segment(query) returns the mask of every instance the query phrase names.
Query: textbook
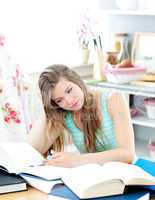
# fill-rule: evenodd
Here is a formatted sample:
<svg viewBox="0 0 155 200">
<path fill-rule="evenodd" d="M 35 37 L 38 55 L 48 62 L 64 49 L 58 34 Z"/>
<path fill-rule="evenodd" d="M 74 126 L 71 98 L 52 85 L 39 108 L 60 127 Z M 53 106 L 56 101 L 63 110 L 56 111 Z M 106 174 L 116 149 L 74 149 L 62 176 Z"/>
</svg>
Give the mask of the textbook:
<svg viewBox="0 0 155 200">
<path fill-rule="evenodd" d="M 138 158 L 135 162 L 134 164 L 138 166 L 150 174 L 155 177 L 155 161 L 147 160 L 149 159 Z M 146 189 L 147 187 L 147 189 L 155 191 L 155 185 L 151 186 L 145 186 Z"/>
<path fill-rule="evenodd" d="M 0 166 L 2 166 L 4 170 L 11 174 L 13 173 L 18 174 L 26 180 L 26 174 L 29 178 L 28 183 L 35 187 L 39 183 L 44 184 L 40 181 L 36 183 L 37 179 L 40 180 L 44 180 L 45 185 L 48 181 L 52 188 L 55 180 L 56 185 L 57 184 L 57 180 L 61 180 L 67 187 L 81 199 L 86 199 L 121 194 L 123 194 L 126 186 L 133 185 L 140 185 L 142 186 L 155 185 L 155 178 L 136 165 L 128 164 L 120 162 L 108 162 L 102 165 L 96 164 L 87 164 L 72 168 L 55 167 L 49 165 L 45 166 L 43 165 L 44 157 L 28 143 L 20 142 L 21 143 L 9 142 L 0 142 Z M 51 180 L 53 182 L 51 185 Z M 41 185 L 38 186 L 41 188 Z M 45 184 L 45 180 L 47 181 Z"/>
<path fill-rule="evenodd" d="M 10 177 L 15 177 L 15 173 L 16 174 L 21 177 L 30 185 L 41 191 L 46 193 L 50 193 L 53 186 L 57 184 L 58 183 L 62 183 L 61 179 L 60 179 L 63 175 L 63 174 L 67 173 L 69 169 L 68 168 L 49 166 L 45 166 L 44 167 L 43 162 L 45 159 L 42 155 L 29 144 L 25 142 L 0 142 L 0 169 Z"/>
<path fill-rule="evenodd" d="M 22 178 L 20 176 L 13 174 L 15 175 L 11 175 L 2 169 L 2 171 L 0 167 L 0 194 L 2 194 L 7 193 L 20 191 L 27 190 L 26 181 Z"/>
<path fill-rule="evenodd" d="M 75 194 L 81 199 L 86 199 L 93 198 L 110 196 L 123 194 L 128 186 L 142 186 L 155 185 L 155 178 L 151 175 L 139 167 L 135 165 L 131 164 L 127 164 L 122 162 L 108 162 L 102 165 L 103 166 L 96 164 L 88 164 L 73 168 L 70 169 L 69 173 L 65 174 L 62 178 L 62 180 L 67 187 Z"/>
<path fill-rule="evenodd" d="M 43 162 L 45 159 L 40 153 L 29 144 L 25 142 L 0 142 L 0 166 L 2 166 L 4 170 L 10 173 L 13 173 L 21 175 L 27 174 L 31 175 L 35 177 L 39 177 L 48 180 L 55 180 L 60 179 L 60 177 L 64 174 L 69 171 L 69 168 L 58 167 L 50 166 L 45 166 L 44 167 Z"/>
<path fill-rule="evenodd" d="M 128 191 L 124 194 L 113 196 L 103 197 L 95 198 L 91 198 L 91 200 L 150 200 L 150 196 L 151 198 L 152 196 L 148 190 L 141 190 L 133 189 L 130 191 Z M 60 184 L 62 185 L 58 184 L 60 185 L 55 186 L 52 191 L 49 195 L 49 197 L 52 196 L 51 199 L 54 200 L 54 198 L 52 199 L 53 195 L 54 196 L 67 199 L 67 200 L 71 199 L 72 200 L 79 200 L 79 197 L 72 192 L 69 188 L 64 185 Z"/>
</svg>

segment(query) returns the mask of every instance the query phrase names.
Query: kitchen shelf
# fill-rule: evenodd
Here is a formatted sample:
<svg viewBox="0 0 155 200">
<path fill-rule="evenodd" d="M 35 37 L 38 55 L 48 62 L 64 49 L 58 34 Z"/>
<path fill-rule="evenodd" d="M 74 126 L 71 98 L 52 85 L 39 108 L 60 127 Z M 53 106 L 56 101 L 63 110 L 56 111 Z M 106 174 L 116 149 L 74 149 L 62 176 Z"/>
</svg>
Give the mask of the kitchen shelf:
<svg viewBox="0 0 155 200">
<path fill-rule="evenodd" d="M 144 126 L 149 127 L 155 128 L 155 120 L 151 119 L 149 119 L 145 116 L 137 116 L 132 118 L 132 123 L 135 124 Z"/>
<path fill-rule="evenodd" d="M 92 82 L 86 81 L 87 83 L 88 84 L 94 87 L 99 87 L 105 89 L 111 90 L 112 89 L 117 90 L 124 93 L 125 94 L 132 95 L 136 95 L 148 97 L 155 97 L 155 87 L 151 87 L 137 86 L 129 84 L 118 84 L 107 82 Z M 155 120 L 151 119 L 150 119 L 146 116 L 142 115 L 144 116 L 137 116 L 132 118 L 132 123 L 138 125 L 149 127 L 155 128 Z"/>
<path fill-rule="evenodd" d="M 155 32 L 155 28 L 151 25 L 154 19 L 155 14 L 155 10 L 152 9 L 148 10 L 121 10 L 117 8 L 115 4 L 110 1 L 108 5 L 105 5 L 104 1 L 100 0 L 100 9 L 98 13 L 103 22 L 107 21 L 107 26 L 104 30 L 111 32 L 128 32 L 131 36 L 131 40 L 132 42 L 132 37 L 135 32 Z M 147 147 L 148 142 L 148 138 L 155 139 L 154 131 L 155 129 L 155 120 L 148 119 L 145 115 L 143 116 L 139 116 L 132 118 L 132 122 L 134 126 L 135 140 L 136 156 L 151 159 Z M 116 90 L 123 93 L 127 99 L 130 105 L 132 104 L 132 98 L 130 98 L 133 94 L 138 100 L 138 96 L 147 97 L 155 97 L 155 86 L 144 86 L 129 84 L 117 84 L 108 82 L 104 82 L 92 83 L 86 83 L 93 87 L 97 87 L 106 90 Z M 106 9 L 110 7 L 112 9 Z M 143 139 L 147 139 L 144 142 Z"/>
<path fill-rule="evenodd" d="M 104 81 L 106 82 L 95 82 L 97 83 L 93 82 L 94 83 L 87 81 L 87 85 L 88 84 L 92 86 L 104 88 L 111 89 L 116 89 L 125 93 L 129 94 L 138 95 L 142 96 L 155 97 L 155 87 L 147 87 L 135 85 L 127 84 L 117 84 Z"/>
</svg>

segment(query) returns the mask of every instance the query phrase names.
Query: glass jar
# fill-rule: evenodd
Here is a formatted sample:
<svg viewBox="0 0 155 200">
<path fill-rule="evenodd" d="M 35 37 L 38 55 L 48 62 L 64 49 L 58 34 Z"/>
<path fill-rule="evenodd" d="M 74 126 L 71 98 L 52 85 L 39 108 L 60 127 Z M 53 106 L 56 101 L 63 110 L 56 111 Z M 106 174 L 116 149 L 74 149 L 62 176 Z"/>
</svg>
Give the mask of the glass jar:
<svg viewBox="0 0 155 200">
<path fill-rule="evenodd" d="M 118 52 L 116 51 L 108 51 L 107 53 L 106 51 L 105 60 L 105 61 L 113 65 L 114 65 L 118 63 Z"/>
<path fill-rule="evenodd" d="M 128 42 L 128 34 L 126 33 L 119 33 L 115 34 L 115 51 L 119 52 L 118 57 L 118 61 L 120 62 L 124 60 L 129 58 Z"/>
</svg>

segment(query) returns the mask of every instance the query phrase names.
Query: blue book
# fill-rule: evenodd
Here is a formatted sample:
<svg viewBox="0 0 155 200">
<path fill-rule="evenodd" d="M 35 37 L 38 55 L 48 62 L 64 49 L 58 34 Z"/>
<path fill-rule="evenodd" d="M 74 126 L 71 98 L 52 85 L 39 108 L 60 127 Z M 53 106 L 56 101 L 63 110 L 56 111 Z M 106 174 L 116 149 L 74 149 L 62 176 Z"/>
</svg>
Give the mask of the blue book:
<svg viewBox="0 0 155 200">
<path fill-rule="evenodd" d="M 151 175 L 135 165 L 132 165 L 120 162 L 108 162 L 103 165 L 93 164 L 91 164 L 83 165 L 76 168 L 72 168 L 66 175 L 62 176 L 62 180 L 65 185 L 74 193 L 78 196 L 78 198 L 84 199 L 104 197 L 119 195 L 123 195 L 129 187 L 135 187 L 135 186 L 139 188 L 139 190 L 144 190 L 144 185 L 149 185 L 147 184 L 153 185 L 155 181 Z"/>
<path fill-rule="evenodd" d="M 105 197 L 95 198 L 91 198 L 91 200 L 137 200 L 143 197 L 144 199 L 144 196 L 146 200 L 149 200 L 150 198 L 150 193 L 146 190 L 136 191 L 138 190 L 133 189 L 133 190 L 129 192 L 126 194 L 113 196 Z M 52 195 L 64 198 L 71 200 L 79 200 L 79 197 L 75 194 L 66 186 L 62 184 L 58 184 L 60 185 L 57 185 L 53 188 L 51 193 L 49 195 L 51 194 Z"/>
<path fill-rule="evenodd" d="M 145 159 L 139 158 L 134 164 L 140 167 L 144 170 L 149 173 L 153 176 L 155 177 L 155 162 L 153 161 L 152 161 Z M 153 190 L 155 190 L 155 186 L 145 186 L 145 188 Z"/>
</svg>

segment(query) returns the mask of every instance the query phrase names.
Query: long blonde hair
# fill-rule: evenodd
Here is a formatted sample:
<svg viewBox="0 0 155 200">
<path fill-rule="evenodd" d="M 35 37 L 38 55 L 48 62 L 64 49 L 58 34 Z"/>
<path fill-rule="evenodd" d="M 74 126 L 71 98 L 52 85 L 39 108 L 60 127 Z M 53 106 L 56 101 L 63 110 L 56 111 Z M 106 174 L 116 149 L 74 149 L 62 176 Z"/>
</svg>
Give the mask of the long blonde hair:
<svg viewBox="0 0 155 200">
<path fill-rule="evenodd" d="M 64 145 L 64 134 L 63 134 L 65 127 L 66 129 L 65 122 L 65 115 L 67 111 L 61 108 L 53 101 L 51 97 L 52 91 L 57 83 L 59 82 L 60 78 L 64 78 L 76 84 L 80 87 L 84 94 L 84 103 L 83 107 L 81 111 L 81 121 L 83 125 L 84 139 L 85 144 L 86 146 L 86 150 L 89 152 L 95 152 L 96 131 L 99 127 L 100 125 L 100 121 L 98 116 L 96 115 L 97 111 L 97 104 L 94 97 L 93 96 L 90 92 L 89 93 L 85 84 L 78 74 L 76 72 L 64 65 L 60 65 L 56 64 L 58 65 L 53 65 L 46 68 L 41 74 L 38 82 L 42 97 L 42 101 L 43 103 L 47 121 L 48 127 L 48 132 L 51 134 L 58 134 L 57 138 L 52 146 L 52 148 L 56 150 L 56 151 L 60 151 L 63 149 Z"/>
</svg>

